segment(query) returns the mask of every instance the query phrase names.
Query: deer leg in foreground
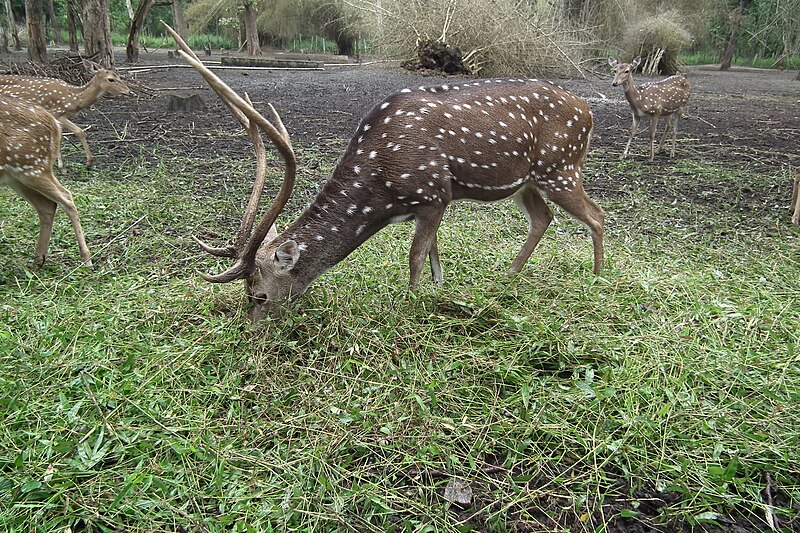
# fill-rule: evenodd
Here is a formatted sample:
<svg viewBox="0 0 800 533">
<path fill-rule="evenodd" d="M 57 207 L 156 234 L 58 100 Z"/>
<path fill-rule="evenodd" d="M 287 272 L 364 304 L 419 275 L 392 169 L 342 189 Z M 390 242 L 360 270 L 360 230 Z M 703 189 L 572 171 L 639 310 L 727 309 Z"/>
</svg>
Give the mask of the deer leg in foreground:
<svg viewBox="0 0 800 533">
<path fill-rule="evenodd" d="M 39 220 L 39 234 L 36 247 L 34 264 L 38 268 L 44 264 L 46 257 L 52 233 L 55 212 L 57 207 L 56 203 L 35 190 L 28 187 L 17 181 L 12 181 L 10 184 L 12 188 L 34 207 L 37 213 Z"/>
<path fill-rule="evenodd" d="M 523 187 L 513 198 L 515 202 L 525 215 L 528 222 L 529 230 L 526 240 L 521 250 L 510 266 L 510 272 L 515 274 L 519 273 L 537 245 L 551 222 L 553 217 L 552 213 L 539 192 L 535 189 L 531 187 Z"/>
<path fill-rule="evenodd" d="M 37 181 L 37 193 L 56 203 L 62 207 L 69 217 L 73 227 L 79 247 L 81 259 L 87 267 L 91 267 L 90 253 L 86 244 L 78 213 L 73 201 L 72 194 L 58 182 L 56 178 L 52 175 Z M 49 221 L 50 229 L 52 229 L 52 220 Z"/>
<path fill-rule="evenodd" d="M 632 123 L 631 132 L 628 140 L 626 146 L 620 159 L 624 159 L 628 153 L 632 140 L 636 133 L 638 129 L 639 123 L 639 119 L 634 113 Z"/>
<path fill-rule="evenodd" d="M 791 209 L 793 210 L 791 221 L 795 224 L 800 224 L 800 170 L 798 170 L 795 179 L 793 190 Z"/>
<path fill-rule="evenodd" d="M 558 192 L 552 191 L 548 193 L 548 198 L 555 203 L 563 208 L 569 213 L 588 227 L 592 237 L 594 252 L 594 274 L 599 275 L 602 267 L 604 252 L 603 244 L 604 232 L 604 211 L 591 200 L 585 192 L 580 181 L 573 190 Z"/>
<path fill-rule="evenodd" d="M 93 165 L 93 156 L 89 148 L 84 131 L 78 126 L 65 117 L 61 117 L 58 119 L 62 126 L 70 131 L 78 138 L 82 145 L 87 159 L 86 166 L 89 170 Z"/>
<path fill-rule="evenodd" d="M 438 250 L 436 247 L 436 234 L 444 214 L 444 205 L 440 206 L 432 206 L 417 212 L 415 216 L 416 222 L 416 227 L 414 236 L 409 255 L 409 260 L 410 276 L 409 285 L 411 289 L 416 289 L 420 279 L 423 266 L 426 258 L 432 254 L 434 255 L 438 265 Z M 441 270 L 439 267 L 439 273 L 441 277 Z"/>
</svg>

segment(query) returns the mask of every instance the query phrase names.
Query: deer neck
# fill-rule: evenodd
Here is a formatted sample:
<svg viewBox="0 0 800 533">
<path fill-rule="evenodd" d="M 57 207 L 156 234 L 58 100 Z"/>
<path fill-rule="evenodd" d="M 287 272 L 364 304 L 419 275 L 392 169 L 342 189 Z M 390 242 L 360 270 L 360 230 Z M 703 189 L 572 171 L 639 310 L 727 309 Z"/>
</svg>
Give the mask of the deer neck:
<svg viewBox="0 0 800 533">
<path fill-rule="evenodd" d="M 73 90 L 74 98 L 67 102 L 66 108 L 63 114 L 68 117 L 80 110 L 90 106 L 106 92 L 101 87 L 99 76 L 94 76 L 89 82 L 82 86 L 77 87 Z"/>
<path fill-rule="evenodd" d="M 360 186 L 357 177 L 350 177 L 346 179 L 331 179 L 304 213 L 277 238 L 273 241 L 277 246 L 290 239 L 296 242 L 301 252 L 300 257 L 294 268 L 295 275 L 301 280 L 310 283 L 343 259 L 391 221 L 389 216 L 379 216 L 375 208 L 376 192 Z"/>
<path fill-rule="evenodd" d="M 628 76 L 622 84 L 624 94 L 631 108 L 634 110 L 642 108 L 642 98 L 640 89 L 635 84 L 632 76 Z"/>
</svg>

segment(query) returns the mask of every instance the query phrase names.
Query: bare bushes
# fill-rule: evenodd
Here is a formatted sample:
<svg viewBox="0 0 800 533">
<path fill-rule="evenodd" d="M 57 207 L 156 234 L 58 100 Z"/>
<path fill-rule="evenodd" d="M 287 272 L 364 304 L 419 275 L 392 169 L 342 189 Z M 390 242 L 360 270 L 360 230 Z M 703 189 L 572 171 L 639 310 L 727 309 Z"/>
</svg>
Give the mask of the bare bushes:
<svg viewBox="0 0 800 533">
<path fill-rule="evenodd" d="M 678 54 L 692 43 L 692 38 L 688 31 L 681 24 L 676 12 L 668 12 L 640 19 L 628 27 L 623 36 L 620 44 L 622 60 L 628 61 L 637 56 L 642 56 L 642 72 L 646 74 L 660 74 L 671 75 L 677 73 L 679 69 Z"/>
<path fill-rule="evenodd" d="M 420 43 L 433 41 L 461 51 L 464 65 L 470 72 L 484 76 L 551 74 L 576 74 L 582 70 L 588 45 L 592 40 L 589 33 L 571 24 L 560 2 L 540 7 L 538 3 L 516 2 L 511 0 L 387 0 L 351 0 L 350 5 L 368 14 L 375 21 L 364 26 L 374 28 L 375 34 L 373 40 L 387 56 L 408 59 L 417 57 L 417 48 Z"/>
</svg>

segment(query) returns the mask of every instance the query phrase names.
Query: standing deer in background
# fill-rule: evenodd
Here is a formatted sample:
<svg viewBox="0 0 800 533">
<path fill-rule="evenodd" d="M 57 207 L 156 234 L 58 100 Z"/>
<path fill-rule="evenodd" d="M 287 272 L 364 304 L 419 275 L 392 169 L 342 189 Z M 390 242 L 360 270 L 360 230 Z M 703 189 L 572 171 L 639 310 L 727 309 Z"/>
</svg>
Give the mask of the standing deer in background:
<svg viewBox="0 0 800 533">
<path fill-rule="evenodd" d="M 45 109 L 29 102 L 0 95 L 0 184 L 9 185 L 36 209 L 40 222 L 38 242 L 36 248 L 36 263 L 38 267 L 44 263 L 52 234 L 53 220 L 57 205 L 61 205 L 68 215 L 74 228 L 82 260 L 87 266 L 91 266 L 90 254 L 85 241 L 77 210 L 73 202 L 71 193 L 58 181 L 53 172 L 54 163 L 59 156 L 62 131 L 60 123 Z"/>
<path fill-rule="evenodd" d="M 640 63 L 641 58 L 637 57 L 630 63 L 619 63 L 616 59 L 608 58 L 608 64 L 616 70 L 612 86 L 622 85 L 625 96 L 631 108 L 633 120 L 630 135 L 621 159 L 625 159 L 632 140 L 642 119 L 649 118 L 650 162 L 654 162 L 656 128 L 660 117 L 666 117 L 667 125 L 657 151 L 660 152 L 669 132 L 672 131 L 672 142 L 671 157 L 674 157 L 676 143 L 677 125 L 679 117 L 683 116 L 682 108 L 687 102 L 691 94 L 690 84 L 683 74 L 675 75 L 660 81 L 647 83 L 636 86 L 633 79 L 633 72 Z"/>
<path fill-rule="evenodd" d="M 253 137 L 260 137 L 253 124 L 257 124 L 275 144 L 286 162 L 286 173 L 280 192 L 251 235 L 259 199 L 265 154 L 259 153 L 256 184 L 234 245 L 216 249 L 199 241 L 202 248 L 213 255 L 235 258 L 234 266 L 220 274 L 203 278 L 218 283 L 244 279 L 251 304 L 250 318 L 257 321 L 276 303 L 303 294 L 314 280 L 346 257 L 371 236 L 390 223 L 415 220 L 416 228 L 409 255 L 410 287 L 417 287 L 426 258 L 430 258 L 433 279 L 440 284 L 443 280 L 437 245 L 437 231 L 448 203 L 458 200 L 494 201 L 512 197 L 527 217 L 529 229 L 526 241 L 511 265 L 511 272 L 519 273 L 553 218 L 543 194 L 590 228 L 594 247 L 594 272 L 599 274 L 603 259 L 604 212 L 584 192 L 582 174 L 592 130 L 592 115 L 587 102 L 560 88 L 537 80 L 493 80 L 471 81 L 456 85 L 404 90 L 387 98 L 366 115 L 333 172 L 309 208 L 281 234 L 270 230 L 289 197 L 295 180 L 296 162 L 287 132 L 273 108 L 275 127 L 200 63 L 182 39 L 167 27 L 185 57 L 229 106 L 247 116 L 242 122 Z"/>
<path fill-rule="evenodd" d="M 798 169 L 795 176 L 794 181 L 792 200 L 790 209 L 792 214 L 791 217 L 792 223 L 796 224 L 800 224 L 800 169 Z"/>
<path fill-rule="evenodd" d="M 106 69 L 95 63 L 86 61 L 87 67 L 94 77 L 84 86 L 75 86 L 58 79 L 10 75 L 0 75 L 0 94 L 30 101 L 43 107 L 55 116 L 63 126 L 74 134 L 80 140 L 87 158 L 86 168 L 92 168 L 94 158 L 89 148 L 84 131 L 69 119 L 81 110 L 90 106 L 106 92 L 117 95 L 129 94 L 129 88 L 115 73 Z"/>
</svg>

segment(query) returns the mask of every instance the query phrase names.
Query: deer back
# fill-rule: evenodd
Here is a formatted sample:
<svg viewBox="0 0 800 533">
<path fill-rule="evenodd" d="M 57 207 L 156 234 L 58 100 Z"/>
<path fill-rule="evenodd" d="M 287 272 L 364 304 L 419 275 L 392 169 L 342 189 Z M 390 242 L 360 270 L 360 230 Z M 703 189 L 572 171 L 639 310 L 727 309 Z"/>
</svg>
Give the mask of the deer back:
<svg viewBox="0 0 800 533">
<path fill-rule="evenodd" d="M 642 84 L 639 88 L 643 112 L 650 114 L 671 114 L 682 108 L 689 100 L 691 93 L 690 85 L 686 77 L 682 74 L 678 74 L 659 81 Z"/>
</svg>

